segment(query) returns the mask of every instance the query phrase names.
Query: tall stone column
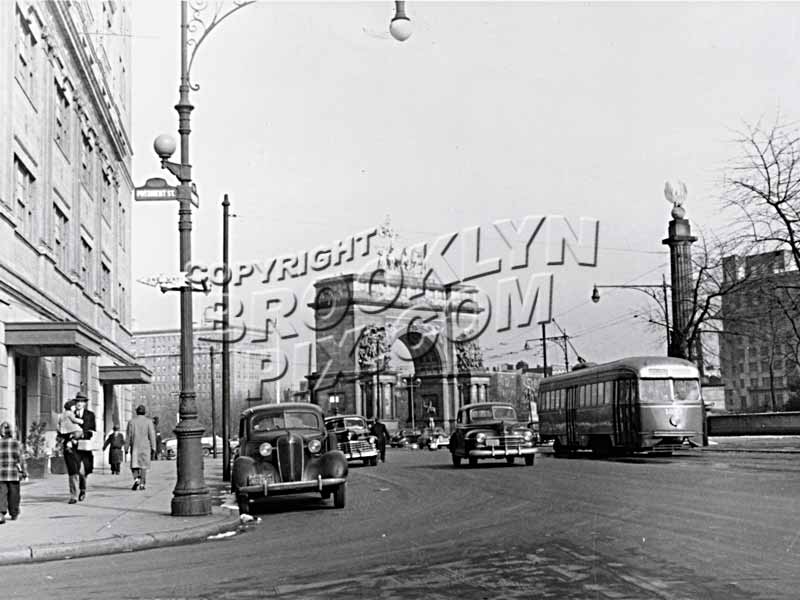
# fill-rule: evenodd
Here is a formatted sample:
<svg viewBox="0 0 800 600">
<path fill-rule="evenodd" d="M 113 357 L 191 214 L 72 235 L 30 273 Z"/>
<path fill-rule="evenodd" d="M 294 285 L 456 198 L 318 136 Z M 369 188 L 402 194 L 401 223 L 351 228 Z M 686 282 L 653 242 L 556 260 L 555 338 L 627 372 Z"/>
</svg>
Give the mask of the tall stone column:
<svg viewBox="0 0 800 600">
<path fill-rule="evenodd" d="M 690 321 L 693 309 L 693 290 L 691 245 L 698 239 L 691 235 L 691 228 L 689 220 L 685 218 L 686 212 L 682 205 L 686 195 L 685 185 L 681 184 L 677 187 L 673 187 L 668 183 L 665 189 L 665 194 L 668 200 L 674 204 L 670 215 L 674 218 L 668 224 L 668 236 L 661 243 L 670 247 L 672 329 L 668 352 L 668 356 L 694 360 L 695 349 L 689 346 L 687 339 L 687 327 Z"/>
</svg>

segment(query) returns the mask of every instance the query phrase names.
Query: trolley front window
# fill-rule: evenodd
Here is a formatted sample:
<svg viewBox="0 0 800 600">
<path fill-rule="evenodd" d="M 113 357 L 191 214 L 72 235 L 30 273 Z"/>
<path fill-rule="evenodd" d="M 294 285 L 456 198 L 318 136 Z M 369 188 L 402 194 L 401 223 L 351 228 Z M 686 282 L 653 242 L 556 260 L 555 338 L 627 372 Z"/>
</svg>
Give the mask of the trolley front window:
<svg viewBox="0 0 800 600">
<path fill-rule="evenodd" d="M 643 379 L 639 381 L 640 401 L 643 404 L 670 404 L 674 402 L 685 404 L 699 403 L 700 395 L 699 381 L 695 379 Z"/>
</svg>

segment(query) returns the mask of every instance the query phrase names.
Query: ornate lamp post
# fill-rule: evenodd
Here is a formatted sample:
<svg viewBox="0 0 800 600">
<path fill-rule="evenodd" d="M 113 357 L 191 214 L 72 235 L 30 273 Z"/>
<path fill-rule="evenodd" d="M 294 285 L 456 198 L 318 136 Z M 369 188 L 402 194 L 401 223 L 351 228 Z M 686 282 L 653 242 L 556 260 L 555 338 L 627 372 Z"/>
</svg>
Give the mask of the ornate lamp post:
<svg viewBox="0 0 800 600">
<path fill-rule="evenodd" d="M 665 314 L 665 323 L 667 346 L 667 355 L 672 356 L 671 352 L 672 348 L 671 343 L 671 332 L 669 316 L 667 289 L 671 286 L 666 283 L 665 275 L 662 275 L 662 284 L 656 284 L 617 285 L 594 285 L 591 298 L 594 303 L 598 303 L 600 300 L 599 288 L 606 288 L 634 289 L 645 293 L 652 298 L 657 298 L 652 290 L 660 288 L 662 290 Z"/>
<path fill-rule="evenodd" d="M 175 196 L 179 203 L 180 266 L 183 271 L 191 262 L 191 222 L 192 202 L 196 192 L 192 179 L 189 151 L 191 113 L 194 108 L 189 98 L 190 90 L 198 91 L 199 86 L 191 83 L 191 69 L 198 50 L 209 34 L 225 19 L 245 6 L 253 4 L 256 0 L 234 0 L 231 7 L 223 11 L 223 2 L 218 3 L 210 18 L 202 14 L 209 6 L 207 0 L 182 0 L 180 18 L 181 41 L 179 100 L 175 107 L 178 114 L 180 143 L 180 162 L 168 161 L 176 149 L 176 141 L 169 135 L 160 135 L 155 139 L 154 148 L 161 161 L 161 165 L 178 179 Z M 181 386 L 179 406 L 179 422 L 175 430 L 177 441 L 177 482 L 173 494 L 171 512 L 173 516 L 198 516 L 211 514 L 211 499 L 204 480 L 201 438 L 203 429 L 199 422 L 194 384 L 192 314 L 192 288 L 184 284 L 180 289 L 181 327 Z M 405 41 L 411 34 L 410 21 L 405 12 L 405 2 L 395 2 L 396 13 L 390 25 L 390 33 L 397 41 Z M 223 365 L 227 358 L 223 352 Z M 228 448 L 224 445 L 223 456 Z"/>
</svg>

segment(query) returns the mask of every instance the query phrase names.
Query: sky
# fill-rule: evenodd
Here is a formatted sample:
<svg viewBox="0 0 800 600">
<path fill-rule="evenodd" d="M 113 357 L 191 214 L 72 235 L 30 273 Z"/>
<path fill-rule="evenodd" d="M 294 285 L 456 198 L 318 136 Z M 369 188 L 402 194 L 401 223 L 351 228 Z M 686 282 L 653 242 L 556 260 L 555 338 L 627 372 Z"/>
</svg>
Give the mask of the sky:
<svg viewBox="0 0 800 600">
<path fill-rule="evenodd" d="M 505 219 L 518 224 L 531 215 L 561 215 L 576 226 L 582 217 L 600 221 L 597 266 L 549 265 L 537 238 L 529 268 L 515 271 L 522 285 L 533 275 L 553 272 L 553 315 L 581 356 L 598 363 L 628 355 L 664 353 L 664 331 L 646 321 L 656 303 L 634 290 L 606 289 L 597 305 L 590 300 L 593 285 L 658 284 L 669 273 L 666 237 L 671 208 L 663 194 L 665 180 L 683 180 L 688 187 L 687 213 L 696 234 L 713 232 L 736 216 L 720 211 L 725 171 L 739 154 L 738 131 L 755 122 L 797 122 L 800 96 L 797 33 L 800 5 L 785 3 L 646 3 L 406 2 L 414 33 L 403 43 L 387 34 L 394 2 L 261 2 L 245 7 L 215 28 L 199 48 L 193 68 L 191 156 L 201 207 L 194 213 L 193 262 L 221 261 L 221 199 L 226 192 L 232 201 L 230 260 L 261 260 L 314 248 L 391 221 L 402 245 L 413 245 L 480 226 L 483 258 L 508 255 L 492 223 Z M 133 172 L 136 185 L 162 173 L 151 144 L 158 133 L 176 133 L 179 72 L 179 10 L 177 2 L 138 0 L 133 4 Z M 144 201 L 133 209 L 133 279 L 178 271 L 177 205 Z M 536 323 L 499 332 L 493 326 L 481 340 L 486 363 L 541 362 L 539 351 L 524 350 L 524 341 L 541 336 Z M 178 326 L 178 298 L 135 282 L 133 289 L 134 330 Z M 498 277 L 511 276 L 504 257 L 504 272 L 475 282 L 493 295 Z M 557 346 L 550 345 L 547 357 L 564 359 Z M 302 291 L 314 280 L 306 278 L 291 283 Z"/>
</svg>

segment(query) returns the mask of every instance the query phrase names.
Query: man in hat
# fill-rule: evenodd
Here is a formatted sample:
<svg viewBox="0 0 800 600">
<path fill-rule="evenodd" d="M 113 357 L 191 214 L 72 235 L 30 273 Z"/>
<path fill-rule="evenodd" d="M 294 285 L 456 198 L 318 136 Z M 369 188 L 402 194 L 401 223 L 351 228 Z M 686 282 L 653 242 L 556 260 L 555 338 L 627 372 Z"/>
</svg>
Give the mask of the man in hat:
<svg viewBox="0 0 800 600">
<path fill-rule="evenodd" d="M 83 437 L 78 442 L 77 452 L 81 463 L 81 468 L 78 474 L 70 477 L 70 492 L 73 499 L 75 495 L 75 486 L 79 491 L 77 499 L 82 502 L 86 497 L 87 478 L 93 471 L 93 465 L 94 459 L 93 455 L 91 438 L 96 431 L 96 423 L 95 414 L 87 408 L 88 398 L 82 393 L 78 393 L 75 398 L 77 406 L 75 413 L 76 417 L 83 419 Z"/>
</svg>

